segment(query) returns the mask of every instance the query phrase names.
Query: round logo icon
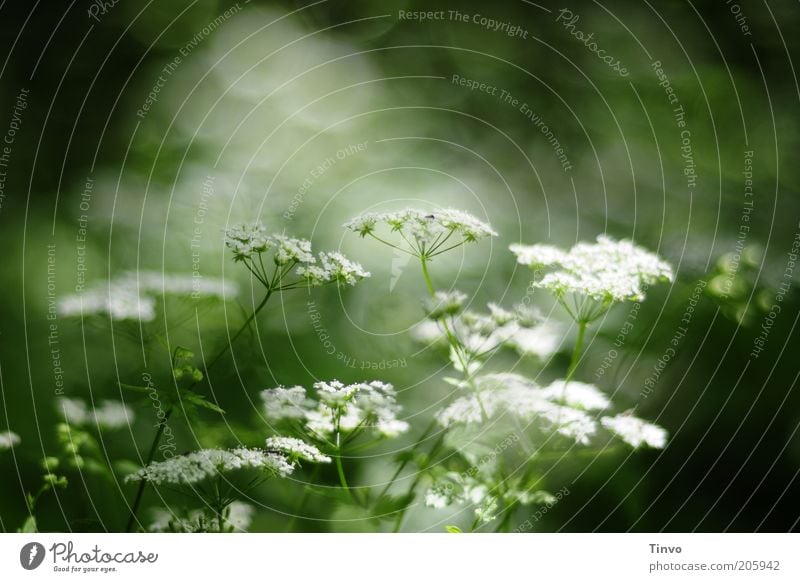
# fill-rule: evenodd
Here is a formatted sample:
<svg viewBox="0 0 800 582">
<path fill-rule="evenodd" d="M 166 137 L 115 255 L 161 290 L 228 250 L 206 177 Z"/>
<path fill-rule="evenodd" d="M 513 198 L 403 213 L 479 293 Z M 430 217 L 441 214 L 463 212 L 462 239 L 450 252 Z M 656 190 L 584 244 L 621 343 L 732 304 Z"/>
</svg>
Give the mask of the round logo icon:
<svg viewBox="0 0 800 582">
<path fill-rule="evenodd" d="M 20 562 L 23 568 L 27 570 L 33 570 L 40 566 L 45 557 L 45 549 L 43 545 L 37 542 L 30 542 L 23 546 L 20 552 Z"/>
</svg>

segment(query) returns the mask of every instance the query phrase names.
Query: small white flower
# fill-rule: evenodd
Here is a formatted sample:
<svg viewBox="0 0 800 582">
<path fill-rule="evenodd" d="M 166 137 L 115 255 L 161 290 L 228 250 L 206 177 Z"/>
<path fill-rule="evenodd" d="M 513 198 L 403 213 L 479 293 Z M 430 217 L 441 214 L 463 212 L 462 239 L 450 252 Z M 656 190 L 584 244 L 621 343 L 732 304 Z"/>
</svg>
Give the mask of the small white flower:
<svg viewBox="0 0 800 582">
<path fill-rule="evenodd" d="M 286 455 L 292 461 L 301 460 L 318 463 L 331 463 L 331 458 L 323 454 L 314 446 L 299 439 L 290 437 L 268 437 L 265 445 L 268 450 L 275 451 Z"/>
<path fill-rule="evenodd" d="M 456 315 L 461 312 L 467 299 L 466 294 L 456 290 L 452 291 L 439 291 L 435 292 L 434 296 L 425 300 L 424 304 L 428 317 L 433 320 L 437 320 Z"/>
<path fill-rule="evenodd" d="M 269 237 L 270 247 L 274 248 L 274 260 L 277 265 L 283 266 L 292 263 L 314 263 L 316 260 L 311 251 L 311 244 L 308 240 L 289 237 L 282 235 L 273 235 Z"/>
<path fill-rule="evenodd" d="M 329 382 L 318 382 L 314 384 L 320 400 L 320 406 L 317 410 L 309 412 L 306 416 L 308 427 L 320 434 L 330 434 L 335 428 L 332 418 L 334 412 L 339 416 L 339 430 L 347 433 L 359 427 L 375 430 L 380 435 L 392 437 L 407 431 L 409 427 L 408 423 L 396 418 L 401 409 L 397 403 L 393 386 L 387 383 L 376 381 L 346 385 L 338 381 L 334 380 Z"/>
<path fill-rule="evenodd" d="M 510 249 L 517 257 L 519 263 L 538 269 L 543 268 L 549 270 L 535 285 L 550 291 L 559 297 L 571 293 L 606 302 L 631 300 L 636 301 L 644 300 L 644 288 L 659 281 L 673 281 L 672 267 L 656 255 L 626 240 L 617 241 L 601 234 L 595 243 L 578 243 L 566 253 L 548 245 L 511 245 Z"/>
<path fill-rule="evenodd" d="M 313 401 L 307 398 L 306 391 L 301 385 L 290 388 L 279 387 L 263 390 L 260 395 L 264 403 L 264 411 L 266 419 L 271 422 L 275 422 L 290 419 L 303 419 L 313 406 Z"/>
<path fill-rule="evenodd" d="M 512 244 L 509 248 L 517 257 L 518 263 L 527 266 L 535 268 L 547 267 L 559 264 L 566 258 L 567 254 L 563 251 L 555 246 L 542 244 L 530 245 Z"/>
<path fill-rule="evenodd" d="M 12 448 L 20 443 L 21 441 L 20 437 L 15 433 L 11 431 L 2 431 L 0 434 L 0 450 L 7 450 Z"/>
<path fill-rule="evenodd" d="M 192 484 L 217 475 L 236 470 L 249 468 L 264 471 L 277 476 L 285 477 L 293 472 L 294 467 L 283 455 L 258 449 L 237 448 L 232 450 L 205 449 L 151 464 L 128 476 L 126 481 L 135 481 L 146 480 L 158 485 L 163 483 L 176 484 Z"/>
<path fill-rule="evenodd" d="M 225 520 L 230 527 L 236 531 L 246 531 L 250 526 L 255 510 L 253 505 L 240 501 L 233 501 L 228 507 L 225 513 L 226 515 Z"/>
<path fill-rule="evenodd" d="M 546 388 L 542 390 L 543 395 L 547 398 L 558 403 L 584 410 L 603 410 L 608 408 L 611 403 L 607 396 L 594 385 L 580 382 L 572 380 L 566 383 L 562 380 L 558 380 L 553 382 Z"/>
<path fill-rule="evenodd" d="M 602 425 L 614 433 L 631 446 L 635 448 L 645 445 L 654 448 L 665 448 L 667 441 L 667 431 L 660 427 L 628 414 L 622 414 L 612 417 L 605 417 L 601 419 Z"/>
<path fill-rule="evenodd" d="M 263 253 L 268 250 L 270 243 L 265 227 L 261 222 L 256 222 L 252 224 L 239 224 L 225 231 L 225 243 L 234 253 L 234 259 L 239 261 L 251 258 L 255 254 Z"/>
<path fill-rule="evenodd" d="M 86 402 L 79 399 L 62 397 L 56 401 L 64 416 L 67 423 L 79 427 L 92 427 L 96 426 L 103 429 L 116 429 L 128 426 L 133 422 L 134 412 L 131 407 L 122 402 L 107 400 L 100 401 L 94 409 L 90 409 Z"/>
<path fill-rule="evenodd" d="M 324 252 L 319 254 L 319 265 L 301 265 L 297 270 L 297 274 L 303 278 L 312 286 L 318 286 L 333 282 L 350 285 L 354 285 L 360 280 L 371 275 L 359 263 L 350 260 L 339 252 Z"/>
<path fill-rule="evenodd" d="M 382 213 L 366 213 L 345 223 L 344 227 L 363 236 L 371 235 L 381 225 L 385 225 L 392 232 L 399 233 L 411 247 L 410 251 L 420 256 L 431 256 L 467 242 L 472 242 L 497 234 L 490 226 L 468 213 L 454 209 L 445 209 L 429 211 L 416 209 L 407 209 L 402 211 Z"/>
</svg>

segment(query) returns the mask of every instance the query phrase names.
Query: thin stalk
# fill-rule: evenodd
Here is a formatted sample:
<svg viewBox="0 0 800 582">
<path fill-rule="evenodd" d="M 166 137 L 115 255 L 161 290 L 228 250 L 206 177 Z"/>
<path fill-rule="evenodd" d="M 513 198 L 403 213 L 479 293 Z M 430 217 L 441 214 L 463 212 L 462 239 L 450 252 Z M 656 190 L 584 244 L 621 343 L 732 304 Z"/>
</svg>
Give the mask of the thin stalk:
<svg viewBox="0 0 800 582">
<path fill-rule="evenodd" d="M 230 340 L 205 367 L 207 376 L 209 371 L 227 352 L 264 307 L 273 293 L 272 289 L 268 289 L 264 298 L 254 311 Z M 174 408 L 169 408 L 166 413 L 155 434 L 146 462 L 144 466 L 148 466 L 153 460 L 156 451 L 159 445 L 167 424 L 168 420 L 172 414 Z M 142 500 L 147 481 L 143 478 L 139 483 L 134 501 L 126 528 L 126 532 L 130 532 L 136 519 L 137 513 Z"/>
<path fill-rule="evenodd" d="M 174 409 L 170 407 L 165 413 L 164 417 L 157 430 L 151 445 L 147 459 L 144 466 L 148 466 L 153 460 L 156 451 L 162 437 L 168 421 Z M 138 486 L 136 495 L 126 527 L 126 532 L 130 532 L 137 518 L 136 517 L 146 486 L 147 480 L 141 479 Z"/>
<path fill-rule="evenodd" d="M 570 381 L 574 374 L 580 360 L 580 357 L 588 322 L 584 321 L 580 321 L 578 324 L 578 333 L 566 377 L 565 382 L 565 388 L 567 383 Z"/>
<path fill-rule="evenodd" d="M 298 519 L 298 514 L 304 506 L 309 496 L 312 484 L 316 480 L 320 470 L 320 466 L 318 463 L 309 477 L 309 480 L 304 487 L 303 492 L 299 500 L 292 513 L 292 516 L 287 526 L 286 531 L 288 533 L 292 531 Z"/>
</svg>

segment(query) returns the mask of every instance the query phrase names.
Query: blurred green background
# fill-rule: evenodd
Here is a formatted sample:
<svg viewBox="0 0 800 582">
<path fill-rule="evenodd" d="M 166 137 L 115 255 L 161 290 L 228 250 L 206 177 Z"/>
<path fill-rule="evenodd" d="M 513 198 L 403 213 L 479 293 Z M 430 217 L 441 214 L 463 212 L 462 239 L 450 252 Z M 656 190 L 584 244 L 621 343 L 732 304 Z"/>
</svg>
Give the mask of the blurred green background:
<svg viewBox="0 0 800 582">
<path fill-rule="evenodd" d="M 318 249 L 340 248 L 374 274 L 355 288 L 286 295 L 266 308 L 253 332 L 211 376 L 214 397 L 227 414 L 204 413 L 191 430 L 181 418 L 172 422 L 180 450 L 260 442 L 264 430 L 257 392 L 279 384 L 308 386 L 316 379 L 385 380 L 397 386 L 412 432 L 347 464 L 357 484 L 381 483 L 391 472 L 393 455 L 414 440 L 450 387 L 441 381 L 442 360 L 415 344 L 408 331 L 423 316 L 419 298 L 426 293 L 419 273 L 383 247 L 344 233 L 341 224 L 356 213 L 418 205 L 458 207 L 489 221 L 501 235 L 436 264 L 435 283 L 474 294 L 475 306 L 494 301 L 509 306 L 525 297 L 531 273 L 517 269 L 507 244 L 545 242 L 567 246 L 603 233 L 632 239 L 672 261 L 678 281 L 652 289 L 622 347 L 613 344 L 632 307 L 619 305 L 595 332 L 577 377 L 613 394 L 617 404 L 669 429 L 667 450 L 559 462 L 547 476 L 551 491 L 567 485 L 571 493 L 536 524 L 536 531 L 784 531 L 797 528 L 800 460 L 796 292 L 788 289 L 759 357 L 750 356 L 782 283 L 796 285 L 800 272 L 786 271 L 799 228 L 798 165 L 797 7 L 787 3 L 741 4 L 739 20 L 726 2 L 574 3 L 569 6 L 524 2 L 324 1 L 306 5 L 287 2 L 156 1 L 147 4 L 121 2 L 102 13 L 85 1 L 58 7 L 12 0 L 0 7 L 0 133 L 17 117 L 0 207 L 1 279 L 0 347 L 1 427 L 19 433 L 23 443 L 0 454 L 0 529 L 13 532 L 27 517 L 24 495 L 40 483 L 39 458 L 57 451 L 55 381 L 48 338 L 48 245 L 55 245 L 56 296 L 72 294 L 77 283 L 80 216 L 85 215 L 87 282 L 142 269 L 191 274 L 194 255 L 202 275 L 239 282 L 239 303 L 167 299 L 158 318 L 143 327 L 57 318 L 66 396 L 130 401 L 137 414 L 133 428 L 100 434 L 106 458 L 138 461 L 153 435 L 154 409 L 118 385 L 138 382 L 145 371 L 168 378 L 169 356 L 155 338 L 208 355 L 220 348 L 259 296 L 225 250 L 221 231 L 235 222 L 261 219 L 274 231 L 310 238 Z M 70 487 L 42 498 L 37 514 L 42 531 L 119 531 L 134 487 L 68 471 Z M 254 494 L 262 506 L 252 530 L 282 532 L 301 491 L 297 484 L 274 482 Z M 350 516 L 325 496 L 310 499 L 299 527 L 310 531 L 373 530 L 384 526 Z M 645 398 L 642 391 L 674 337 L 699 280 L 707 283 L 684 337 Z M 440 531 L 442 515 L 418 507 L 405 528 Z M 574 32 L 582 31 L 627 68 L 627 77 L 607 66 Z M 309 299 L 319 308 L 335 352 L 320 342 L 309 317 Z M 486 28 L 475 14 L 520 27 L 516 37 Z M 444 19 L 421 22 L 400 17 L 399 11 L 444 11 Z M 545 379 L 562 375 L 569 357 L 565 350 L 541 374 Z M 551 318 L 564 318 L 539 291 L 532 298 Z M 498 89 L 481 91 L 454 82 L 454 74 Z M 404 365 L 374 371 L 360 368 L 398 360 Z M 753 196 L 745 197 L 746 170 L 751 171 Z M 580 17 L 569 29 L 562 7 Z M 523 361 L 523 368 L 537 374 L 543 364 Z M 602 362 L 613 348 L 619 353 L 607 369 Z M 468 15 L 468 22 L 449 18 L 451 9 Z M 17 105 L 22 90 L 29 91 L 24 110 Z M 145 507 L 160 503 L 151 489 Z"/>
</svg>

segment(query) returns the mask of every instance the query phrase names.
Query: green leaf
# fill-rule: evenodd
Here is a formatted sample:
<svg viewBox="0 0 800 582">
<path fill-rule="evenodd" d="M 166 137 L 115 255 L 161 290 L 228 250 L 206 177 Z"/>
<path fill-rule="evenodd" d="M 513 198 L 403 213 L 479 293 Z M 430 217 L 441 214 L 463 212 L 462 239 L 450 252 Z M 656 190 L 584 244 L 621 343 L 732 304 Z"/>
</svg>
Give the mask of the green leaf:
<svg viewBox="0 0 800 582">
<path fill-rule="evenodd" d="M 31 515 L 25 521 L 22 525 L 17 531 L 19 533 L 37 533 L 38 531 L 37 524 L 35 516 Z"/>
<path fill-rule="evenodd" d="M 449 525 L 445 526 L 445 531 L 448 533 L 463 533 L 463 532 L 458 526 L 454 525 Z"/>
<path fill-rule="evenodd" d="M 209 401 L 201 395 L 186 389 L 181 389 L 181 397 L 186 401 L 193 405 L 201 407 L 221 414 L 225 414 L 225 411 L 213 403 Z"/>
</svg>

